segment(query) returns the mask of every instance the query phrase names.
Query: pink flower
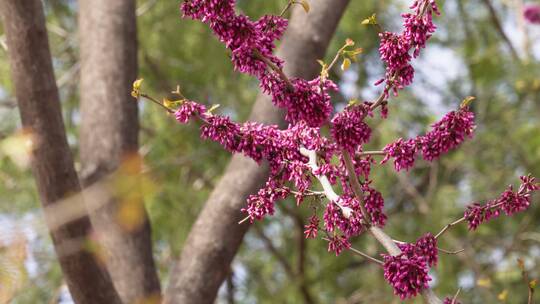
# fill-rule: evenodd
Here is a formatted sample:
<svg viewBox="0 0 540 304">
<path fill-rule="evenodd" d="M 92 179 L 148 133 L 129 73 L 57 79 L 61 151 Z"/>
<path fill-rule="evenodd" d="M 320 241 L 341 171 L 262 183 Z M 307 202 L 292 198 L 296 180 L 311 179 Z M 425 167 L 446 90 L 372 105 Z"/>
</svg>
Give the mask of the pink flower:
<svg viewBox="0 0 540 304">
<path fill-rule="evenodd" d="M 455 148 L 464 141 L 466 137 L 471 137 L 475 128 L 474 119 L 474 113 L 469 111 L 468 108 L 462 108 L 457 111 L 452 111 L 447 114 L 438 122 L 432 125 L 431 131 L 417 139 L 417 143 L 421 146 L 424 159 L 431 161 L 439 157 L 441 154 L 446 153 L 450 150 Z"/>
<path fill-rule="evenodd" d="M 363 144 L 369 141 L 371 134 L 371 128 L 363 121 L 367 114 L 367 112 L 363 106 L 356 106 L 354 107 L 350 107 L 339 113 L 332 119 L 331 133 L 338 146 L 350 153 L 354 153 L 358 146 Z"/>
<path fill-rule="evenodd" d="M 214 115 L 207 118 L 206 119 L 208 123 L 201 126 L 201 137 L 204 139 L 210 139 L 219 143 L 227 150 L 233 152 L 237 152 L 240 137 L 239 136 L 240 126 L 236 123 L 232 122 L 228 117 Z"/>
<path fill-rule="evenodd" d="M 206 108 L 204 105 L 191 101 L 187 100 L 182 103 L 175 113 L 175 119 L 181 123 L 188 123 L 190 119 L 197 115 L 201 115 L 206 112 Z"/>
<path fill-rule="evenodd" d="M 403 169 L 408 170 L 414 166 L 416 151 L 417 153 L 417 145 L 415 139 L 406 140 L 406 141 L 400 138 L 396 142 L 389 144 L 384 147 L 383 151 L 387 153 L 383 160 L 382 159 L 381 164 L 387 162 L 390 158 L 394 159 L 393 163 L 397 172 Z"/>
<path fill-rule="evenodd" d="M 532 4 L 528 4 L 524 9 L 523 14 L 526 20 L 531 23 L 534 24 L 540 24 L 540 5 Z"/>
<path fill-rule="evenodd" d="M 330 99 L 329 92 L 338 90 L 337 85 L 329 80 L 325 80 L 322 84 L 320 78 L 309 81 L 299 78 L 291 79 L 293 90 L 290 90 L 285 82 L 278 82 L 272 85 L 269 89 L 272 96 L 272 100 L 276 106 L 286 109 L 286 120 L 294 124 L 300 121 L 305 121 L 309 127 L 320 127 L 323 123 L 327 122 L 333 108 Z"/>
<path fill-rule="evenodd" d="M 370 187 L 368 181 L 363 185 L 364 197 L 364 202 L 366 211 L 370 215 L 371 219 L 370 219 L 372 224 L 382 227 L 385 225 L 387 218 L 386 214 L 384 212 L 384 201 L 383 197 L 381 193 L 375 189 Z"/>
<path fill-rule="evenodd" d="M 276 179 L 270 178 L 266 183 L 265 187 L 259 190 L 256 195 L 250 195 L 247 200 L 247 206 L 241 210 L 249 215 L 251 224 L 256 220 L 261 220 L 264 216 L 268 214 L 272 215 L 274 212 L 274 204 L 276 200 L 283 199 L 288 196 L 289 190 L 276 182 Z"/>
<path fill-rule="evenodd" d="M 384 260 L 384 279 L 394 288 L 394 294 L 398 295 L 402 300 L 416 296 L 422 289 L 428 288 L 428 283 L 431 279 L 428 274 L 428 267 L 424 258 L 414 255 L 409 257 L 405 254 L 401 254 L 396 256 L 387 255 L 383 254 Z"/>
<path fill-rule="evenodd" d="M 467 207 L 464 216 L 468 223 L 469 230 L 475 230 L 481 224 L 499 216 L 503 212 L 509 216 L 519 212 L 525 211 L 530 206 L 532 193 L 540 189 L 539 185 L 535 183 L 535 178 L 530 175 L 520 177 L 522 183 L 517 191 L 513 191 L 513 187 L 509 186 L 497 199 L 489 201 L 484 205 L 475 202 Z"/>
<path fill-rule="evenodd" d="M 331 252 L 335 252 L 336 256 L 337 256 L 345 249 L 347 249 L 351 247 L 351 245 L 348 239 L 344 236 L 332 236 L 329 241 L 328 247 L 328 251 Z"/>
<path fill-rule="evenodd" d="M 305 233 L 305 238 L 316 238 L 318 233 L 319 225 L 319 219 L 316 215 L 312 215 L 314 216 L 311 216 L 309 224 L 304 226 L 305 228 L 304 235 Z"/>
</svg>

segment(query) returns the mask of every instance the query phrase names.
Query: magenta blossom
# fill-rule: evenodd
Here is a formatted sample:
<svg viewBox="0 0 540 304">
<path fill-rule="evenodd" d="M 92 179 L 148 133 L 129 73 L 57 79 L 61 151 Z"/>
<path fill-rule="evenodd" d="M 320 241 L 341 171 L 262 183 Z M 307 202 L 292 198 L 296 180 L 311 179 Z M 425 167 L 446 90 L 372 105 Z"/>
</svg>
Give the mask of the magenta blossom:
<svg viewBox="0 0 540 304">
<path fill-rule="evenodd" d="M 393 287 L 395 295 L 399 296 L 402 300 L 416 296 L 423 289 L 428 288 L 428 283 L 431 279 L 428 274 L 428 268 L 425 258 L 414 255 L 409 257 L 405 254 L 394 256 L 383 254 L 384 260 L 384 279 Z"/>
<path fill-rule="evenodd" d="M 330 252 L 334 252 L 337 256 L 345 249 L 347 249 L 351 247 L 351 245 L 348 239 L 344 236 L 334 236 L 329 239 L 328 247 L 328 251 Z"/>
<path fill-rule="evenodd" d="M 389 144 L 384 147 L 383 151 L 386 152 L 386 156 L 384 158 L 381 163 L 387 162 L 390 158 L 394 159 L 393 163 L 397 172 L 403 169 L 407 170 L 413 167 L 415 160 L 415 155 L 417 151 L 417 145 L 415 139 L 404 140 L 400 137 L 396 142 Z"/>
<path fill-rule="evenodd" d="M 353 107 L 349 107 L 335 116 L 332 120 L 332 125 L 331 132 L 334 139 L 339 147 L 351 153 L 354 153 L 358 146 L 368 142 L 371 135 L 371 128 L 363 121 L 367 114 L 367 110 L 362 106 L 357 106 Z"/>
<path fill-rule="evenodd" d="M 319 218 L 316 216 L 318 215 L 315 215 L 311 216 L 309 224 L 304 226 L 305 228 L 304 235 L 305 233 L 305 238 L 316 238 L 318 234 L 319 224 Z"/>
<path fill-rule="evenodd" d="M 522 182 L 518 190 L 519 191 L 514 191 L 512 186 L 509 186 L 497 199 L 489 201 L 484 205 L 475 202 L 467 207 L 463 217 L 468 221 L 469 230 L 473 230 L 477 229 L 479 225 L 490 220 L 498 217 L 503 212 L 507 215 L 509 215 L 526 210 L 530 206 L 532 193 L 536 191 L 540 190 L 540 185 L 535 183 L 535 178 L 530 175 L 520 177 Z"/>
<path fill-rule="evenodd" d="M 471 137 L 475 128 L 474 117 L 474 113 L 468 110 L 465 106 L 457 111 L 452 111 L 444 116 L 442 120 L 432 125 L 432 129 L 425 135 L 417 139 L 422 149 L 423 158 L 429 161 L 431 161 L 437 158 L 442 154 L 447 152 L 455 148 L 464 141 L 466 137 Z"/>
<path fill-rule="evenodd" d="M 414 244 L 402 243 L 398 244 L 398 245 L 404 254 L 410 257 L 415 256 L 419 256 L 424 257 L 429 267 L 436 265 L 438 261 L 438 255 L 437 240 L 431 233 L 427 233 L 417 240 Z"/>
<path fill-rule="evenodd" d="M 183 123 L 188 123 L 190 119 L 196 116 L 197 115 L 201 115 L 206 112 L 206 107 L 203 105 L 192 101 L 186 100 L 181 105 L 177 110 L 175 113 L 175 117 L 178 122 Z"/>
<path fill-rule="evenodd" d="M 524 9 L 523 14 L 526 20 L 531 23 L 534 24 L 540 24 L 540 5 L 534 4 L 528 4 Z"/>
</svg>

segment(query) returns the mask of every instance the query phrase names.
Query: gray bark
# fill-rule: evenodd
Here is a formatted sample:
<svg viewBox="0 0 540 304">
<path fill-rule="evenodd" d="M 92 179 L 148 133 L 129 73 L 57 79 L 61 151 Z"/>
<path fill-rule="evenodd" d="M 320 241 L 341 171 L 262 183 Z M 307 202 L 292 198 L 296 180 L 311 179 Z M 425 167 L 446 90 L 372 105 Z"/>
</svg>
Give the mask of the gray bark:
<svg viewBox="0 0 540 304">
<path fill-rule="evenodd" d="M 7 36 L 8 51 L 12 77 L 23 126 L 32 134 L 34 141 L 32 156 L 32 168 L 43 207 L 55 206 L 70 195 L 80 192 L 80 187 L 77 175 L 74 169 L 72 155 L 67 142 L 60 104 L 58 90 L 55 81 L 42 4 L 40 0 L 0 0 L 0 12 L 3 18 L 5 31 Z M 92 253 L 83 248 L 92 227 L 87 217 L 79 217 L 78 219 L 63 223 L 50 231 L 57 256 L 70 292 L 75 302 L 80 304 L 121 303 L 120 299 L 106 270 L 101 267 Z M 45 216 L 51 219 L 62 215 L 49 213 Z M 70 203 L 77 204 L 81 200 L 73 199 Z"/>
<path fill-rule="evenodd" d="M 103 206 L 91 214 L 91 220 L 106 253 L 106 262 L 113 281 L 124 303 L 138 303 L 161 297 L 160 285 L 153 257 L 150 225 L 140 190 L 136 185 L 140 168 L 137 164 L 138 136 L 139 129 L 137 103 L 130 95 L 131 87 L 137 76 L 137 32 L 134 0 L 80 0 L 79 24 L 81 53 L 81 146 L 82 180 L 85 187 L 100 181 L 114 173 L 122 175 L 117 177 L 131 184 L 128 194 L 118 192 L 112 187 L 105 196 L 88 198 L 88 200 L 104 200 L 90 203 Z M 139 217 L 123 223 L 120 214 L 127 208 Z M 117 173 L 122 164 L 127 163 L 130 169 Z"/>
<path fill-rule="evenodd" d="M 218 290 L 227 274 L 231 262 L 238 250 L 244 236 L 249 227 L 247 223 L 241 225 L 237 224 L 245 215 L 239 211 L 244 206 L 248 195 L 254 193 L 262 186 L 268 175 L 267 167 L 259 166 L 251 160 L 239 155 L 234 155 L 222 177 L 211 194 L 188 236 L 181 255 L 171 272 L 170 283 L 165 293 L 165 303 L 212 303 L 215 299 Z M 320 67 L 315 60 L 323 58 L 328 45 L 349 0 L 320 0 L 312 2 L 311 9 L 308 15 L 300 8 L 295 8 L 290 24 L 277 54 L 286 62 L 284 72 L 289 76 L 309 78 L 317 77 Z M 261 122 L 283 124 L 283 115 L 271 103 L 267 96 L 259 95 L 255 103 L 249 119 Z"/>
</svg>

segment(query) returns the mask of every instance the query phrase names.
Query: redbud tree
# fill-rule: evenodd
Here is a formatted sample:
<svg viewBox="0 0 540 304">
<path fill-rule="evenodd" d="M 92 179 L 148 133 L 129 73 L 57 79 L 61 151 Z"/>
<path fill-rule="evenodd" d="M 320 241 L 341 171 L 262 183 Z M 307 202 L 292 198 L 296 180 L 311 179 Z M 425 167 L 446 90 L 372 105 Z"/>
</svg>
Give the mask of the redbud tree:
<svg viewBox="0 0 540 304">
<path fill-rule="evenodd" d="M 436 234 L 427 232 L 411 244 L 394 240 L 383 231 L 386 221 L 384 195 L 372 186 L 370 172 L 382 163 L 391 162 L 396 171 L 413 169 L 418 156 L 431 163 L 472 137 L 475 129 L 474 114 L 469 107 L 474 97 L 465 98 L 458 107 L 433 124 L 428 132 L 413 138 L 399 138 L 377 151 L 366 151 L 363 147 L 373 138 L 370 121 L 389 118 L 387 103 L 413 82 L 415 71 L 411 63 L 421 52 L 437 29 L 432 19 L 440 14 L 435 0 L 415 0 L 410 7 L 410 11 L 402 14 L 403 24 L 400 32 L 384 31 L 373 15 L 362 23 L 374 25 L 380 32 L 379 55 L 385 66 L 385 74 L 373 85 L 380 86 L 381 94 L 375 101 L 351 101 L 341 112 L 335 112 L 330 95 L 340 89 L 329 77 L 329 72 L 341 59 L 341 68 L 346 70 L 363 50 L 354 47 L 354 41 L 348 39 L 330 63 L 320 61 L 321 73 L 316 79 L 288 78 L 283 72 L 284 62 L 272 53 L 289 24 L 283 16 L 285 11 L 295 4 L 301 5 L 309 14 L 309 4 L 305 1 L 290 0 L 281 15 L 266 15 L 256 21 L 236 12 L 234 0 L 186 0 L 181 5 L 182 17 L 195 19 L 208 25 L 216 36 L 231 52 L 230 58 L 236 71 L 258 78 L 260 90 L 271 96 L 274 105 L 284 110 L 288 128 L 252 122 L 237 123 L 226 116 L 214 114 L 215 106 L 208 108 L 204 104 L 185 98 L 178 88 L 174 93 L 178 98 L 161 102 L 141 92 L 141 79 L 134 83 L 132 95 L 137 98 L 142 97 L 158 104 L 183 124 L 195 121 L 200 124 L 201 138 L 215 141 L 232 153 L 240 153 L 261 164 L 266 161 L 271 171 L 263 188 L 249 196 L 243 211 L 251 223 L 274 213 L 276 202 L 293 196 L 298 206 L 308 197 L 317 197 L 319 202 L 305 227 L 305 238 L 321 238 L 328 242 L 328 251 L 338 256 L 345 250 L 350 250 L 383 268 L 384 279 L 393 287 L 395 295 L 405 299 L 421 295 L 427 303 L 443 303 L 441 299 L 430 289 L 430 269 L 437 265 L 439 251 L 438 240 L 452 227 L 466 221 L 470 231 L 477 230 L 478 226 L 502 215 L 510 216 L 529 207 L 532 195 L 540 186 L 531 175 L 521 176 L 519 187 L 510 186 L 497 197 L 487 202 L 474 202 L 467 206 L 462 217 L 445 226 Z M 350 239 L 366 233 L 375 238 L 386 250 L 378 259 L 351 247 Z M 445 298 L 444 303 L 459 303 L 455 296 Z"/>
</svg>

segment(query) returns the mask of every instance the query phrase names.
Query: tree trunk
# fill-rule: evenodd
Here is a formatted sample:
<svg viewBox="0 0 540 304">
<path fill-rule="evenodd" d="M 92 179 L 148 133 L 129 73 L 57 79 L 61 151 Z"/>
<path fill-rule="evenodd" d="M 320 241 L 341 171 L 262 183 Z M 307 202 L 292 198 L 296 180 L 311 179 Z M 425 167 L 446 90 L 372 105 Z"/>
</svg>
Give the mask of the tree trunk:
<svg viewBox="0 0 540 304">
<path fill-rule="evenodd" d="M 267 167 L 259 166 L 253 161 L 240 155 L 234 155 L 221 179 L 211 194 L 188 236 L 180 258 L 175 264 L 171 273 L 170 282 L 165 294 L 165 303 L 212 303 L 236 253 L 249 226 L 247 223 L 237 224 L 245 215 L 239 211 L 245 204 L 248 195 L 254 193 L 262 186 L 268 175 Z M 315 60 L 323 58 L 327 47 L 349 0 L 334 0 L 332 1 L 314 1 L 308 15 L 300 8 L 295 8 L 289 27 L 277 54 L 286 61 L 284 70 L 287 75 L 308 78 L 313 78 L 318 74 L 320 67 Z M 281 112 L 273 106 L 267 96 L 259 94 L 249 119 L 266 123 L 283 123 Z"/>
<path fill-rule="evenodd" d="M 32 136 L 34 140 L 32 154 L 32 167 L 41 201 L 44 207 L 55 205 L 68 196 L 80 192 L 79 180 L 73 166 L 73 158 L 67 142 L 61 111 L 58 90 L 56 86 L 41 0 L 0 0 L 0 11 L 4 20 L 4 29 L 6 33 L 11 71 L 23 126 Z M 87 217 L 83 217 L 63 224 L 50 231 L 58 259 L 71 294 L 77 304 L 121 303 L 108 274 L 99 264 L 92 253 L 84 249 L 91 226 Z M 45 214 L 50 219 L 61 215 L 55 214 Z M 73 200 L 74 205 L 80 200 Z"/>
<path fill-rule="evenodd" d="M 91 213 L 91 219 L 100 240 L 104 246 L 106 254 L 106 262 L 115 285 L 124 303 L 139 303 L 159 300 L 160 294 L 160 285 L 153 257 L 150 226 L 138 183 L 140 171 L 140 163 L 138 153 L 138 133 L 139 129 L 137 103 L 130 95 L 132 84 L 137 76 L 137 36 L 135 8 L 135 0 L 80 0 L 79 23 L 81 55 L 81 146 L 82 180 L 85 187 L 99 181 L 109 184 L 116 179 L 123 183 L 128 183 L 128 189 L 118 189 L 118 185 L 111 185 L 106 196 L 90 198 L 101 202 L 90 202 L 103 207 Z M 114 174 L 115 179 L 105 179 Z"/>
</svg>

